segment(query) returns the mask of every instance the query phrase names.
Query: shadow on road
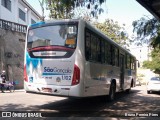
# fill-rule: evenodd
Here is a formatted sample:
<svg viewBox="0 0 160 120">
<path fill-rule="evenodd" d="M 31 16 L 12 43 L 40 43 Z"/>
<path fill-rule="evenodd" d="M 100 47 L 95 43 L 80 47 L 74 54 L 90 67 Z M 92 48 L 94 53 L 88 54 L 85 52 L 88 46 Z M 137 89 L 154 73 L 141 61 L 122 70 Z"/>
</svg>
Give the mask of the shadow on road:
<svg viewBox="0 0 160 120">
<path fill-rule="evenodd" d="M 111 117 L 117 117 L 121 116 L 124 117 L 126 113 L 136 113 L 136 112 L 140 113 L 149 112 L 160 111 L 160 102 L 159 98 L 160 98 L 159 94 L 155 94 L 149 95 L 142 93 L 142 91 L 138 90 L 132 90 L 130 94 L 126 94 L 125 92 L 118 93 L 116 94 L 116 98 L 114 102 L 109 102 L 105 101 L 104 97 L 96 97 L 77 99 L 66 99 L 45 104 L 41 105 L 33 105 L 25 107 L 24 108 L 25 105 L 6 104 L 7 105 L 0 106 L 1 110 L 4 111 L 10 109 L 12 110 L 10 111 L 45 111 L 45 116 L 50 116 L 59 117 L 57 116 L 66 117 L 75 117 L 79 116 L 88 117 L 106 117 L 104 116 Z"/>
<path fill-rule="evenodd" d="M 126 93 L 122 92 L 121 93 L 117 93 L 116 96 L 116 100 L 113 102 L 108 102 L 105 98 L 104 96 L 97 97 L 81 98 L 69 98 L 65 100 L 58 101 L 56 102 L 50 103 L 40 106 L 42 109 L 46 109 L 62 111 L 69 111 L 67 110 L 76 111 L 98 111 L 114 104 L 115 102 L 116 104 L 118 100 L 128 96 Z M 133 92 L 130 93 L 133 94 L 139 91 L 137 90 L 136 90 Z"/>
<path fill-rule="evenodd" d="M 55 116 L 60 116 L 58 115 L 65 116 L 95 116 L 93 117 L 102 116 L 113 116 L 111 117 L 123 116 L 128 112 L 137 112 L 142 113 L 145 111 L 152 112 L 153 110 L 156 111 L 160 111 L 160 107 L 158 105 L 160 104 L 159 97 L 157 96 L 152 97 L 154 96 L 143 95 L 140 90 L 134 90 L 129 94 L 124 93 L 126 92 L 117 93 L 116 96 L 116 100 L 113 102 L 108 102 L 104 100 L 104 97 L 95 97 L 79 99 L 68 99 L 60 101 L 48 103 L 38 107 L 40 108 L 40 109 L 52 111 L 56 111 Z"/>
</svg>

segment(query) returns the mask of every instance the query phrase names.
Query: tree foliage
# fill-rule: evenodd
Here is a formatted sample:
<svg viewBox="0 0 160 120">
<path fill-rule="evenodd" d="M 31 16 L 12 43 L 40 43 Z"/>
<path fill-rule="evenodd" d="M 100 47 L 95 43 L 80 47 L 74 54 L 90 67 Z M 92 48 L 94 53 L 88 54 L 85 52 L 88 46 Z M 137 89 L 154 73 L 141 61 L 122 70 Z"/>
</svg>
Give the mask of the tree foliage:
<svg viewBox="0 0 160 120">
<path fill-rule="evenodd" d="M 74 11 L 75 14 L 73 15 L 77 17 L 75 18 L 82 18 L 88 21 L 91 21 L 92 18 L 96 18 L 97 19 L 100 14 L 104 12 L 104 11 L 101 6 L 106 0 L 81 0 L 81 1 L 79 0 L 79 3 L 77 0 Z"/>
<path fill-rule="evenodd" d="M 119 22 L 115 22 L 111 19 L 106 19 L 104 23 L 94 23 L 94 25 L 106 35 L 120 45 L 124 47 L 127 47 L 128 46 L 127 39 L 128 41 L 128 36 L 127 31 L 126 33 L 124 26 L 125 28 L 125 25 L 121 26 L 117 23 Z"/>
<path fill-rule="evenodd" d="M 152 61 L 144 61 L 143 66 L 143 67 L 153 70 L 155 73 L 160 74 L 160 49 L 159 48 L 155 48 L 151 53 Z"/>
<path fill-rule="evenodd" d="M 136 32 L 137 34 L 137 39 L 139 42 L 139 44 L 148 43 L 152 43 L 150 44 L 154 47 L 159 46 L 160 40 L 160 26 L 159 21 L 155 18 L 150 18 L 146 16 L 147 17 L 143 17 L 139 20 L 137 20 L 132 23 L 133 27 L 134 27 L 133 32 Z"/>
<path fill-rule="evenodd" d="M 63 18 L 63 19 L 67 18 L 71 18 L 72 14 L 72 11 L 74 7 L 74 0 L 45 0 L 47 7 L 47 9 L 51 10 L 50 11 L 50 16 L 48 17 L 52 18 L 57 19 Z"/>
<path fill-rule="evenodd" d="M 107 0 L 45 0 L 49 10 L 50 10 L 50 18 L 58 19 L 63 18 L 63 19 L 68 18 L 66 19 L 71 18 L 72 18 L 74 14 L 74 11 L 73 13 L 74 8 L 81 7 L 87 8 L 88 11 L 89 9 L 91 16 L 92 14 L 95 18 L 99 13 L 100 15 L 103 11 L 102 7 L 101 9 L 101 4 L 105 2 Z"/>
<path fill-rule="evenodd" d="M 159 21 L 155 18 L 150 18 L 146 16 L 147 17 L 143 17 L 139 20 L 133 22 L 132 24 L 134 28 L 134 32 L 138 33 L 137 34 L 137 39 L 140 40 L 141 44 L 146 43 L 144 42 L 149 42 L 152 47 L 154 48 L 152 52 L 151 51 L 151 55 L 152 61 L 144 61 L 143 66 L 143 67 L 153 70 L 155 73 L 160 74 L 160 25 Z"/>
</svg>

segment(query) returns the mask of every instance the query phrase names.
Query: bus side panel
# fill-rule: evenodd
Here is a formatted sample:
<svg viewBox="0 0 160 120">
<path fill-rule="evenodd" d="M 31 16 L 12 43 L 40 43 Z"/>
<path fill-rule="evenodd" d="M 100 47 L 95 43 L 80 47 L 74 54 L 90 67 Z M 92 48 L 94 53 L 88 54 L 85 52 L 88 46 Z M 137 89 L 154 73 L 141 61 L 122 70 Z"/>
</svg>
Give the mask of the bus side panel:
<svg viewBox="0 0 160 120">
<path fill-rule="evenodd" d="M 77 85 L 72 86 L 70 87 L 69 96 L 84 97 L 84 91 L 85 93 L 84 86 L 85 79 L 84 76 L 85 68 L 84 64 L 85 58 L 84 48 L 85 50 L 84 45 L 85 47 L 84 43 L 84 39 L 85 33 L 84 35 L 85 22 L 81 20 L 80 20 L 78 29 L 77 44 L 76 50 L 75 53 L 75 64 L 79 67 L 80 71 L 80 83 Z"/>
<path fill-rule="evenodd" d="M 116 73 L 119 73 L 119 68 L 111 66 L 112 65 L 105 65 L 97 63 L 87 62 L 86 61 L 85 69 L 86 67 L 85 72 L 85 96 L 93 96 L 108 95 L 109 93 L 111 82 L 112 79 L 116 80 L 116 86 L 117 84 L 116 89 L 117 87 L 116 91 L 119 91 L 119 81 L 120 75 Z"/>
<path fill-rule="evenodd" d="M 120 85 L 121 81 L 120 80 L 120 68 L 116 66 L 112 66 L 112 67 L 108 69 L 108 74 L 111 74 L 112 78 L 111 76 L 111 80 L 115 80 L 116 82 L 116 92 L 119 92 L 121 90 Z M 109 87 L 110 87 L 110 86 L 109 85 Z"/>
<path fill-rule="evenodd" d="M 100 74 L 101 76 L 100 75 L 99 86 L 98 95 L 108 95 L 109 93 L 111 83 L 113 79 L 116 80 L 116 85 L 120 84 L 119 83 L 119 74 L 118 76 L 117 71 L 120 70 L 116 67 L 112 67 L 114 66 L 102 64 L 99 69 L 102 69 Z M 117 86 L 116 88 L 118 88 Z"/>
<path fill-rule="evenodd" d="M 137 86 L 136 85 L 136 70 L 133 70 L 132 74 L 133 76 L 133 87 Z"/>
<path fill-rule="evenodd" d="M 100 72 L 97 71 L 100 70 L 97 64 L 96 66 L 95 63 L 90 63 L 92 62 L 87 61 L 85 65 L 85 69 L 86 67 L 85 72 L 85 96 L 96 96 L 98 95 L 98 91 L 99 87 L 98 89 L 99 86 Z"/>
<path fill-rule="evenodd" d="M 131 87 L 131 83 L 133 78 L 132 74 L 132 70 L 128 69 L 125 70 L 124 84 L 124 90 L 129 89 Z"/>
</svg>

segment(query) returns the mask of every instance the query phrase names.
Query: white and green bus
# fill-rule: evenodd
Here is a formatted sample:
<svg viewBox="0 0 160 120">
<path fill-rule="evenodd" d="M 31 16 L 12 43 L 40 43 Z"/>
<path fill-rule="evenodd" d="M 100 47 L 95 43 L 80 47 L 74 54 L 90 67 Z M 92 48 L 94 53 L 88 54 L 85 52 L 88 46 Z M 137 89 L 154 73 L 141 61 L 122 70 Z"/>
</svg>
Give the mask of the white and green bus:
<svg viewBox="0 0 160 120">
<path fill-rule="evenodd" d="M 40 22 L 32 25 L 28 27 L 25 48 L 24 76 L 24 87 L 27 92 L 31 92 L 47 94 L 55 95 L 59 96 L 78 97 L 105 96 L 109 96 L 109 100 L 113 100 L 116 92 L 123 91 L 130 91 L 131 87 L 135 87 L 136 77 L 136 58 L 126 50 L 121 47 L 98 30 L 85 21 L 83 20 L 55 20 L 57 21 L 45 22 Z"/>
</svg>

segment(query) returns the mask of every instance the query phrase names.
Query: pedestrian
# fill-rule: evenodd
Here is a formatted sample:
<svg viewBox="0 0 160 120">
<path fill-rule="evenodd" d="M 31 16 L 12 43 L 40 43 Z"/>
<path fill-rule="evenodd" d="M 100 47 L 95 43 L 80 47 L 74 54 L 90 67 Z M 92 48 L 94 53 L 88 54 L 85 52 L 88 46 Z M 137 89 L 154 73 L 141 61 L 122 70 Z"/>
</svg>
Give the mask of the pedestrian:
<svg viewBox="0 0 160 120">
<path fill-rule="evenodd" d="M 0 75 L 0 90 L 2 85 L 2 79 Z"/>
<path fill-rule="evenodd" d="M 4 89 L 6 81 L 6 78 L 5 71 L 2 71 L 2 72 L 1 76 L 0 76 L 2 80 L 1 86 L 1 90 L 4 94 Z"/>
</svg>

